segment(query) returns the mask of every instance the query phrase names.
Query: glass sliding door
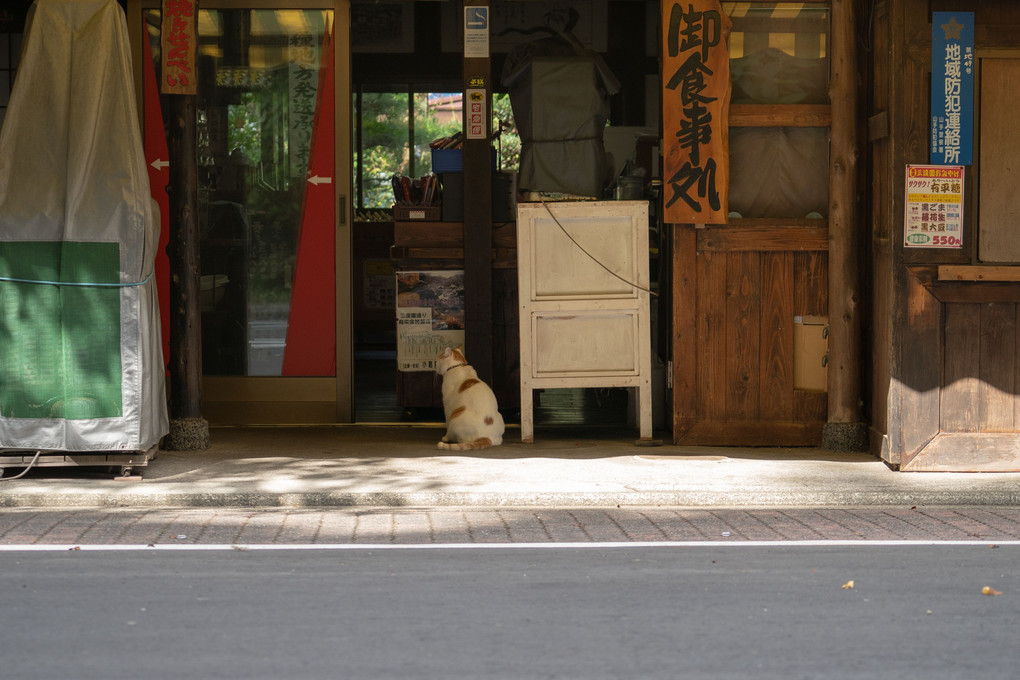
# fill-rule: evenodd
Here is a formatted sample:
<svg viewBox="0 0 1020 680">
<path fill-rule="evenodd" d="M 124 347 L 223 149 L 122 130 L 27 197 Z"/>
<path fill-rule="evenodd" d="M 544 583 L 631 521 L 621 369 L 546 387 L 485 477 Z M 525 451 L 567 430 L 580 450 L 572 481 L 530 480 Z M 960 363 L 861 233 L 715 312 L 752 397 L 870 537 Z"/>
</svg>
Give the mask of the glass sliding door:
<svg viewBox="0 0 1020 680">
<path fill-rule="evenodd" d="M 337 61 L 346 62 L 346 30 L 338 31 L 334 3 L 205 2 L 198 9 L 196 128 L 200 245 L 203 394 L 203 413 L 212 424 L 345 422 L 350 419 L 350 349 L 346 336 L 338 341 L 338 310 L 346 309 L 345 290 L 338 290 L 338 262 L 349 268 L 348 247 L 338 226 L 347 224 L 343 197 L 349 184 L 349 166 L 338 168 L 334 159 L 350 157 L 337 152 L 337 115 L 346 113 L 346 77 L 336 83 Z M 154 69 L 159 69 L 160 11 L 158 5 L 141 10 L 144 34 L 148 36 Z M 145 110 L 146 125 L 155 112 Z"/>
</svg>

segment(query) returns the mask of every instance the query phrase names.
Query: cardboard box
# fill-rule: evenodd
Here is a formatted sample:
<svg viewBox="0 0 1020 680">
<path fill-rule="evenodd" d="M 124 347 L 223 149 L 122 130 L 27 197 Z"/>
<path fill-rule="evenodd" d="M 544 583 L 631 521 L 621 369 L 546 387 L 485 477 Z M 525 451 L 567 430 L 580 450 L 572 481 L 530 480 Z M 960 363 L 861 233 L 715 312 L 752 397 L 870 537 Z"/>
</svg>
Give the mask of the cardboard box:
<svg viewBox="0 0 1020 680">
<path fill-rule="evenodd" d="M 793 337 L 794 351 L 793 384 L 795 390 L 827 392 L 827 333 L 828 321 L 826 316 L 794 316 Z"/>
</svg>

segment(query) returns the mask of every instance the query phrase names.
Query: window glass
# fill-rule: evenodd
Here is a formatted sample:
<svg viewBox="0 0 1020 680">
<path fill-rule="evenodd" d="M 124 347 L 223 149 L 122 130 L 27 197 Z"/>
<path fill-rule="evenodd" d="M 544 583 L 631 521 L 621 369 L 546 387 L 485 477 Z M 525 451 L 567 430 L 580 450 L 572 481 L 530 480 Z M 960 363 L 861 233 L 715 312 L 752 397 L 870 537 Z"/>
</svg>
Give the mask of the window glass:
<svg viewBox="0 0 1020 680">
<path fill-rule="evenodd" d="M 722 3 L 733 23 L 729 44 L 733 90 L 731 102 L 735 104 L 828 104 L 828 70 L 829 11 L 828 7 L 799 3 Z"/>
<path fill-rule="evenodd" d="M 732 83 L 731 104 L 736 105 L 828 105 L 829 41 L 829 8 L 825 5 L 802 3 L 742 3 L 722 3 L 733 23 L 729 45 Z M 731 127 L 730 132 L 730 216 L 748 218 L 822 218 L 827 214 L 828 194 L 828 127 Z"/>
<path fill-rule="evenodd" d="M 354 111 L 356 148 L 354 156 L 356 191 L 361 209 L 389 209 L 394 201 L 390 179 L 395 175 L 417 178 L 432 172 L 431 143 L 462 131 L 462 94 L 458 92 L 415 92 L 405 88 L 400 91 L 380 91 L 365 87 L 359 95 Z M 501 134 L 494 143 L 499 155 L 499 170 L 515 171 L 519 163 L 520 141 L 515 128 L 508 96 L 496 94 L 493 99 L 493 132 L 501 128 Z"/>
<path fill-rule="evenodd" d="M 729 204 L 731 217 L 756 218 L 822 218 L 827 214 L 828 192 L 828 128 L 794 127 L 734 127 L 729 130 L 730 160 L 730 185 Z"/>
</svg>

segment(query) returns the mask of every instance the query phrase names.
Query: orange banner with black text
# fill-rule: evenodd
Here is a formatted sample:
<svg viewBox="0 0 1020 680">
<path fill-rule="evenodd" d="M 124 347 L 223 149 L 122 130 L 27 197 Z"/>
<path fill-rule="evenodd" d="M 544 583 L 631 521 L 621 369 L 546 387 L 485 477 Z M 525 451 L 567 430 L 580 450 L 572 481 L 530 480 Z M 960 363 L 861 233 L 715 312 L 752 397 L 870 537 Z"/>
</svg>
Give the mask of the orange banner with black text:
<svg viewBox="0 0 1020 680">
<path fill-rule="evenodd" d="M 664 223 L 722 224 L 727 222 L 729 173 L 728 116 L 731 89 L 728 46 L 731 23 L 718 0 L 665 0 L 662 5 L 663 53 L 662 81 L 663 131 Z"/>
</svg>

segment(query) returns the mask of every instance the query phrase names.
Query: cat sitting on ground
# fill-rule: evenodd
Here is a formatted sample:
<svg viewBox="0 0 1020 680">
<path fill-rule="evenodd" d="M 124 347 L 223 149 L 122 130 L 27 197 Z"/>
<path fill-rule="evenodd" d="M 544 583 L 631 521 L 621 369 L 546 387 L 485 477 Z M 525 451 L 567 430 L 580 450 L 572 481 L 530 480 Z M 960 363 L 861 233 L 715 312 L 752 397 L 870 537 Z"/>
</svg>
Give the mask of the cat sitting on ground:
<svg viewBox="0 0 1020 680">
<path fill-rule="evenodd" d="M 496 398 L 491 388 L 478 378 L 475 370 L 467 363 L 462 346 L 455 348 L 448 347 L 439 356 L 436 371 L 442 378 L 442 394 L 447 430 L 437 447 L 448 450 L 465 450 L 485 448 L 501 444 L 505 428 L 504 420 L 499 412 Z"/>
</svg>

